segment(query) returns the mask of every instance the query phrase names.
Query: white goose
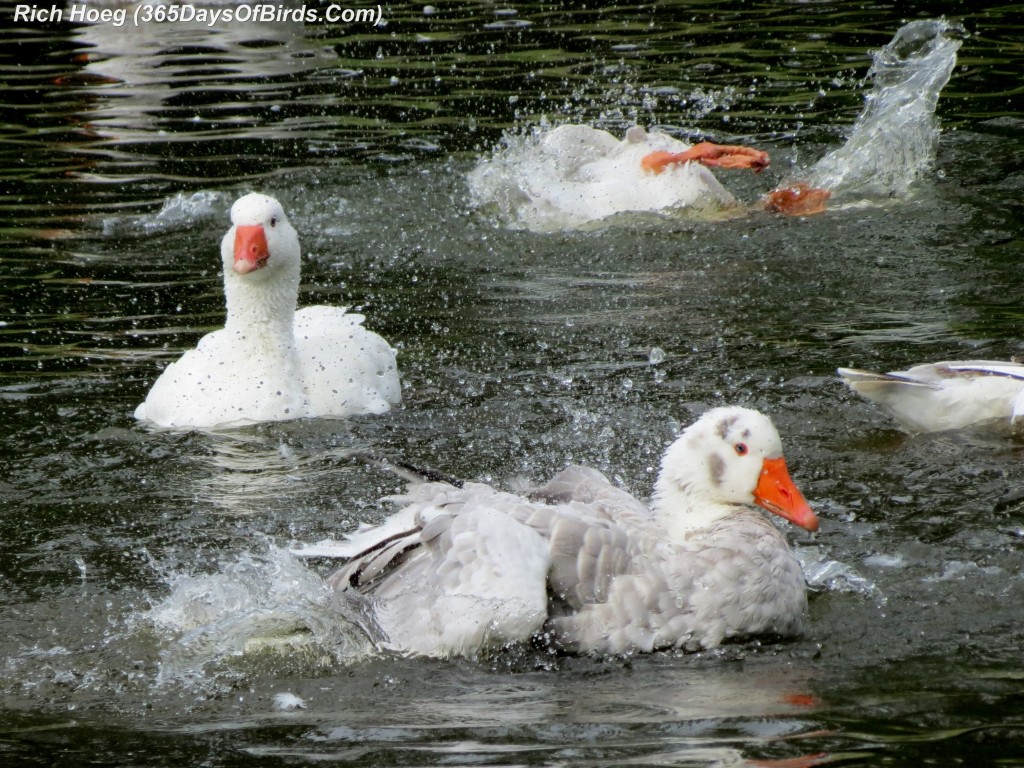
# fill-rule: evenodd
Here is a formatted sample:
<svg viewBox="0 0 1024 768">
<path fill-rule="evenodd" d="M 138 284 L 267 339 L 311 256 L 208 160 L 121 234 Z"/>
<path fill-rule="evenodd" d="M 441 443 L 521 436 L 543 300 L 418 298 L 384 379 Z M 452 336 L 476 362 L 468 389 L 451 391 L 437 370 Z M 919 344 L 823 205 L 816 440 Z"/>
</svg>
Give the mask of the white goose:
<svg viewBox="0 0 1024 768">
<path fill-rule="evenodd" d="M 296 311 L 300 274 L 300 249 L 298 237 L 277 199 L 253 192 L 237 200 L 231 208 L 231 226 L 221 243 L 227 313 L 224 328 L 203 336 L 198 345 L 165 369 L 135 412 L 135 418 L 165 427 L 210 429 L 310 417 L 343 417 L 364 413 L 382 413 L 400 401 L 400 387 L 394 350 L 378 335 L 362 327 L 364 317 L 339 307 L 313 306 Z"/>
<path fill-rule="evenodd" d="M 837 372 L 853 391 L 878 404 L 910 433 L 923 433 L 963 428 L 986 422 L 1003 421 L 1013 430 L 1024 429 L 1024 365 L 1012 362 L 969 360 L 921 364 L 904 371 L 881 373 L 840 367 Z"/>
<path fill-rule="evenodd" d="M 538 134 L 533 142 L 511 144 L 503 151 L 480 163 L 469 176 L 470 189 L 479 204 L 496 204 L 524 227 L 539 231 L 580 227 L 624 212 L 650 212 L 691 208 L 703 210 L 738 207 L 736 199 L 718 180 L 708 167 L 762 170 L 770 164 L 767 152 L 747 147 L 700 142 L 694 146 L 659 131 L 646 132 L 641 126 L 632 126 L 621 141 L 608 132 L 580 124 L 565 124 Z M 799 185 L 772 192 L 764 204 L 769 210 L 800 215 L 822 211 L 828 192 Z"/>
<path fill-rule="evenodd" d="M 359 532 L 330 553 L 352 559 L 328 579 L 336 589 L 359 591 L 370 597 L 377 621 L 396 651 L 427 656 L 471 655 L 544 633 L 557 646 L 571 651 L 623 653 L 663 648 L 710 649 L 727 640 L 758 635 L 794 636 L 801 631 L 807 604 L 803 572 L 778 528 L 751 504 L 756 504 L 813 532 L 818 520 L 788 474 L 778 434 L 769 418 L 748 408 L 730 407 L 709 410 L 664 453 L 651 508 L 612 484 L 596 469 L 569 467 L 543 486 L 519 496 L 476 483 L 420 482 L 392 500 L 406 505 L 380 526 Z M 306 555 L 328 554 L 314 546 Z"/>
</svg>

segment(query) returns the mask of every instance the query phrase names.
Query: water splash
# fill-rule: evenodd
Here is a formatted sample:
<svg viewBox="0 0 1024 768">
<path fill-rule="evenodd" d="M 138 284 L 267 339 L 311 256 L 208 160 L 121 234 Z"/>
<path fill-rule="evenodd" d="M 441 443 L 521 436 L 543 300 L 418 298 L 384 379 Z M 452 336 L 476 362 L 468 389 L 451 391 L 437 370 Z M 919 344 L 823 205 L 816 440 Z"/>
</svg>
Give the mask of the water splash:
<svg viewBox="0 0 1024 768">
<path fill-rule="evenodd" d="M 216 191 L 199 191 L 190 194 L 178 193 L 165 200 L 160 210 L 153 214 L 111 217 L 103 220 L 103 234 L 109 236 L 148 236 L 167 232 L 188 230 L 194 227 L 198 221 L 209 220 L 219 217 L 226 219 L 226 213 L 232 201 L 227 193 Z"/>
<path fill-rule="evenodd" d="M 671 138 L 656 139 L 634 126 L 623 141 L 583 125 L 550 126 L 543 121 L 531 131 L 506 135 L 491 157 L 481 159 L 467 178 L 472 203 L 476 208 L 489 209 L 507 226 L 537 231 L 583 228 L 618 214 L 693 209 L 706 218 L 712 210 L 728 216 L 737 202 L 706 168 L 692 163 L 657 176 L 641 172 L 640 156 L 657 148 L 680 152 L 687 144 L 662 145 Z M 835 198 L 905 197 L 914 181 L 933 166 L 940 130 L 935 111 L 940 92 L 950 78 L 964 31 L 961 26 L 939 19 L 912 22 L 901 27 L 888 45 L 876 52 L 868 77 L 874 83 L 847 142 L 821 159 L 798 180 L 811 186 L 830 190 Z"/>
<path fill-rule="evenodd" d="M 882 597 L 876 585 L 845 563 L 830 558 L 822 548 L 814 546 L 798 548 L 795 552 L 800 563 L 809 587 L 813 590 L 819 590 L 857 594 L 863 597 Z"/>
<path fill-rule="evenodd" d="M 874 62 L 868 74 L 874 85 L 865 98 L 865 105 L 846 144 L 822 157 L 804 180 L 813 186 L 832 190 L 834 195 L 868 197 L 903 197 L 918 177 L 933 166 L 940 130 L 935 111 L 939 94 L 950 78 L 965 31 L 961 26 L 939 19 L 915 21 L 900 28 L 890 43 L 874 54 Z"/>
<path fill-rule="evenodd" d="M 237 662 L 245 656 L 251 662 L 269 656 L 278 663 L 336 667 L 369 656 L 376 648 L 373 625 L 364 615 L 356 597 L 333 591 L 312 571 L 285 550 L 271 545 L 263 553 L 244 553 L 211 574 L 192 575 L 180 574 L 168 577 L 172 592 L 143 618 L 170 640 L 162 650 L 158 683 L 187 684 L 206 690 L 221 677 L 238 674 Z"/>
<path fill-rule="evenodd" d="M 647 132 L 637 125 L 627 130 L 624 137 L 580 124 L 549 125 L 544 121 L 528 133 L 507 134 L 492 156 L 481 160 L 467 178 L 473 207 L 490 210 L 507 226 L 539 232 L 583 228 L 617 215 L 689 209 L 705 212 L 735 205 L 735 199 L 705 166 L 694 163 L 675 166 L 658 175 L 645 172 L 640 160 L 652 151 L 682 152 L 691 145 L 660 131 Z"/>
</svg>

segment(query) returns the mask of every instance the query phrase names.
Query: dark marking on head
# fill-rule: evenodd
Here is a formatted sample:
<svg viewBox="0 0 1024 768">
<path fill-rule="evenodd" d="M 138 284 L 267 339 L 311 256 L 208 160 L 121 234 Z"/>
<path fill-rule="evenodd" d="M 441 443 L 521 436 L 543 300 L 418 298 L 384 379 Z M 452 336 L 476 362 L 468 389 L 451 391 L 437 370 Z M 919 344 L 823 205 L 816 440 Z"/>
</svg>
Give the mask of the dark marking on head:
<svg viewBox="0 0 1024 768">
<path fill-rule="evenodd" d="M 726 466 L 725 461 L 717 453 L 710 455 L 709 462 L 709 471 L 712 484 L 716 487 L 720 486 L 724 477 Z"/>
<path fill-rule="evenodd" d="M 745 428 L 741 434 L 742 438 L 747 439 L 751 438 L 751 431 L 749 428 Z"/>
<path fill-rule="evenodd" d="M 723 419 L 717 424 L 716 431 L 720 438 L 724 440 L 726 439 L 730 428 L 737 421 L 738 417 L 734 415 Z"/>
</svg>

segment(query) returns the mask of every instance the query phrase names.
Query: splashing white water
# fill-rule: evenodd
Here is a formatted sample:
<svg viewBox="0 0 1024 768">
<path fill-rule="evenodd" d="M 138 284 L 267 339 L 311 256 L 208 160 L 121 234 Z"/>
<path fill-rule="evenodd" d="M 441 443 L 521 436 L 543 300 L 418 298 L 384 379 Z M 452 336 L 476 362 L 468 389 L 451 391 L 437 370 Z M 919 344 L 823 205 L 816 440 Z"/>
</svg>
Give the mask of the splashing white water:
<svg viewBox="0 0 1024 768">
<path fill-rule="evenodd" d="M 654 150 L 682 151 L 689 146 L 661 133 L 646 134 L 640 127 L 630 128 L 623 140 L 585 125 L 551 126 L 543 122 L 529 133 L 509 134 L 491 156 L 480 160 L 467 179 L 473 205 L 491 210 L 503 225 L 535 231 L 582 228 L 624 213 L 676 211 L 691 207 L 706 216 L 708 211 L 735 211 L 736 201 L 707 168 L 692 162 L 656 175 L 641 170 L 640 157 Z M 963 28 L 942 19 L 915 21 L 901 27 L 890 43 L 876 53 L 867 78 L 874 83 L 846 144 L 825 156 L 796 180 L 831 191 L 835 200 L 905 197 L 912 184 L 934 164 L 939 132 L 935 110 L 939 94 L 949 80 L 964 33 Z"/>
<path fill-rule="evenodd" d="M 230 197 L 226 193 L 215 191 L 200 191 L 189 194 L 179 193 L 166 200 L 160 210 L 153 214 L 134 216 L 119 216 L 103 220 L 103 231 L 105 235 L 151 235 L 193 228 L 198 221 L 213 219 L 224 216 L 231 203 Z"/>
<path fill-rule="evenodd" d="M 282 711 L 295 711 L 306 707 L 305 700 L 298 696 L 289 692 L 279 692 L 274 695 L 273 700 L 275 709 Z"/>
<path fill-rule="evenodd" d="M 334 592 L 316 574 L 282 548 L 270 546 L 264 554 L 244 553 L 211 574 L 169 576 L 171 593 L 144 618 L 171 642 L 161 651 L 160 683 L 194 683 L 203 688 L 224 664 L 235 658 L 270 654 L 293 659 L 304 654 L 308 662 L 331 665 L 346 664 L 375 652 L 372 624 L 362 615 L 357 597 Z"/>
<path fill-rule="evenodd" d="M 814 546 L 797 548 L 796 554 L 810 589 L 852 593 L 867 597 L 880 597 L 877 587 L 873 582 L 863 576 L 850 566 L 842 562 L 830 558 L 822 548 Z"/>
<path fill-rule="evenodd" d="M 491 208 L 509 226 L 537 231 L 581 228 L 619 214 L 698 208 L 703 210 L 735 205 L 735 199 L 705 166 L 693 162 L 675 166 L 655 175 L 644 170 L 640 159 L 653 151 L 681 152 L 692 146 L 664 133 L 631 127 L 622 139 L 607 132 L 584 125 L 568 124 L 552 127 L 543 124 L 527 135 L 507 135 L 492 156 L 481 160 L 467 178 L 474 206 Z"/>
<path fill-rule="evenodd" d="M 903 197 L 914 181 L 933 166 L 939 135 L 939 124 L 935 112 L 938 97 L 951 75 L 964 32 L 962 27 L 940 19 L 915 21 L 900 28 L 890 43 L 874 54 L 874 62 L 869 73 L 874 85 L 865 98 L 865 105 L 844 145 L 824 156 L 803 179 L 812 186 L 824 188 L 844 197 Z"/>
</svg>

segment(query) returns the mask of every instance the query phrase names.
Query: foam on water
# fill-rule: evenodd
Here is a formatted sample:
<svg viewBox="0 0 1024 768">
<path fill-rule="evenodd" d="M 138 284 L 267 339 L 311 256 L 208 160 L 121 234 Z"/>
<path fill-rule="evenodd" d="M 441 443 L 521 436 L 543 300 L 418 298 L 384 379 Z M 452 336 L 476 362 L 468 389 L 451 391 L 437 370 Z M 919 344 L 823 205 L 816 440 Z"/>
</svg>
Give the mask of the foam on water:
<svg viewBox="0 0 1024 768">
<path fill-rule="evenodd" d="M 864 108 L 854 125 L 847 142 L 818 161 L 802 179 L 812 186 L 825 188 L 846 199 L 854 197 L 904 197 L 915 180 L 933 167 L 939 136 L 939 123 L 935 113 L 939 94 L 948 81 L 955 65 L 964 30 L 958 25 L 940 19 L 915 21 L 900 28 L 890 43 L 874 53 L 874 62 L 867 76 L 874 82 L 871 91 L 866 95 Z"/>
</svg>

